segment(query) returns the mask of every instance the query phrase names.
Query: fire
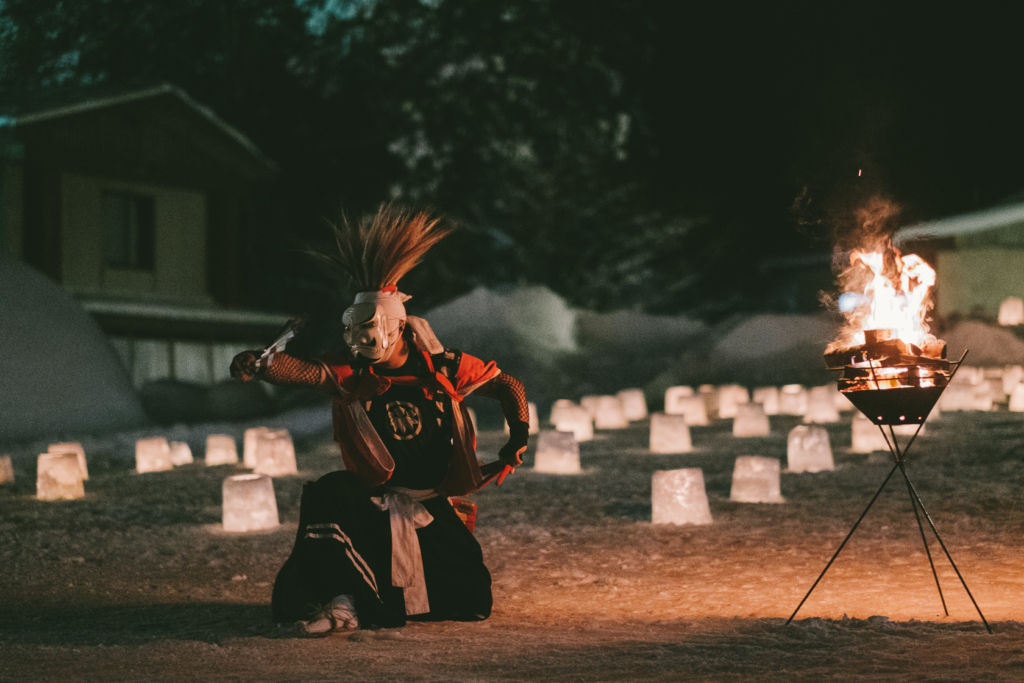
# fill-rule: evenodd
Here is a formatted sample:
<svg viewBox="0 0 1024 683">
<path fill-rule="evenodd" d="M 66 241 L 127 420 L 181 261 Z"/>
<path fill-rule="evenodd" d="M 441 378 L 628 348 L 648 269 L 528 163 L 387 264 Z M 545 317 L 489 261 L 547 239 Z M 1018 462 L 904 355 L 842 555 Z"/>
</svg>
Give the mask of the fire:
<svg viewBox="0 0 1024 683">
<path fill-rule="evenodd" d="M 920 257 L 914 254 L 904 255 L 889 244 L 886 250 L 869 252 L 858 250 L 851 252 L 851 267 L 839 277 L 845 288 L 838 301 L 840 311 L 845 315 L 847 324 L 841 339 L 833 344 L 833 348 L 857 346 L 865 344 L 865 330 L 892 330 L 892 337 L 921 348 L 934 339 L 928 332 L 927 317 L 931 307 L 930 293 L 936 279 L 934 270 Z"/>
</svg>

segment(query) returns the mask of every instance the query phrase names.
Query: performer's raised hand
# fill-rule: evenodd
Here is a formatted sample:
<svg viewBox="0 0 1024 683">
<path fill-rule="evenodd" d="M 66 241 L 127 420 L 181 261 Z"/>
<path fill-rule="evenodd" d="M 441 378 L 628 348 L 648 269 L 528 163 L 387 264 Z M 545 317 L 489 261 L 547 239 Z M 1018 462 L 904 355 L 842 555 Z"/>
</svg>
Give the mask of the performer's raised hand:
<svg viewBox="0 0 1024 683">
<path fill-rule="evenodd" d="M 230 369 L 231 376 L 242 381 L 249 381 L 255 378 L 257 373 L 257 363 L 260 353 L 256 351 L 243 351 L 235 356 L 231 364 Z"/>
</svg>

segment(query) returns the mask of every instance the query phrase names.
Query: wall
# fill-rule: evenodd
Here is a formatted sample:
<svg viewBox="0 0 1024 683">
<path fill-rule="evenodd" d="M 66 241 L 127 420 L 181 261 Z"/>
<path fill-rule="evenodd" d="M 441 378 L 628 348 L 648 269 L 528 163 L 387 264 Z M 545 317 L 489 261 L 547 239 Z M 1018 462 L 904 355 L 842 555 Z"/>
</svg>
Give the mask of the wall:
<svg viewBox="0 0 1024 683">
<path fill-rule="evenodd" d="M 207 250 L 206 198 L 201 192 L 150 185 L 107 180 L 65 173 L 62 179 L 62 285 L 74 294 L 139 296 L 199 303 L 209 300 L 206 286 Z M 151 195 L 155 200 L 155 243 L 154 268 L 152 272 L 111 269 L 103 266 L 102 252 L 101 199 L 104 189 Z"/>
</svg>

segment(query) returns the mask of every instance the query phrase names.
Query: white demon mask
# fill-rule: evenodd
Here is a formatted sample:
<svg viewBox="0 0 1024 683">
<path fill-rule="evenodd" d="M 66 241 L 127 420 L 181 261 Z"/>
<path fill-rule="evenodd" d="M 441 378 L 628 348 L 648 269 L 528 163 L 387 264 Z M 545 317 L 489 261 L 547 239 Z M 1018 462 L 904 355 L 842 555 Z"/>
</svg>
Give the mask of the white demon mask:
<svg viewBox="0 0 1024 683">
<path fill-rule="evenodd" d="M 344 340 L 352 352 L 367 359 L 372 363 L 379 363 L 389 358 L 399 342 L 407 317 L 404 304 L 410 297 L 393 289 L 389 291 L 369 292 L 358 293 L 352 306 L 346 309 L 343 315 L 344 333 Z"/>
</svg>

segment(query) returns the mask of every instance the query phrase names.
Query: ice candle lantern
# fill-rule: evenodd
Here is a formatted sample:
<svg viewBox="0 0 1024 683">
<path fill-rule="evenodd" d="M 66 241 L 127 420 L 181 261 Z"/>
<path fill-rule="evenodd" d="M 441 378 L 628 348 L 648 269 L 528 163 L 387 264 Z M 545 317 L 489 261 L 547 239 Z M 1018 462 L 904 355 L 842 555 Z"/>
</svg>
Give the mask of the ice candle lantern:
<svg viewBox="0 0 1024 683">
<path fill-rule="evenodd" d="M 702 470 L 698 468 L 657 471 L 652 475 L 652 524 L 709 524 L 713 522 L 708 502 Z"/>
<path fill-rule="evenodd" d="M 782 386 L 780 393 L 780 413 L 790 415 L 804 415 L 808 407 L 808 398 L 806 390 L 802 385 L 796 384 Z"/>
<path fill-rule="evenodd" d="M 213 466 L 238 463 L 238 457 L 235 439 L 229 435 L 215 434 L 207 435 L 205 458 L 205 464 L 208 466 Z"/>
<path fill-rule="evenodd" d="M 175 466 L 179 466 L 193 463 L 193 456 L 188 442 L 179 442 L 175 441 L 169 443 L 171 463 Z"/>
<path fill-rule="evenodd" d="M 725 385 L 718 388 L 718 415 L 722 418 L 728 418 L 737 416 L 738 407 L 750 403 L 750 398 L 749 393 L 745 387 L 738 385 Z"/>
<path fill-rule="evenodd" d="M 83 480 L 89 480 L 86 457 L 82 444 L 78 442 L 64 442 L 49 445 L 47 451 L 50 453 L 59 453 L 70 452 L 75 453 L 82 473 Z"/>
<path fill-rule="evenodd" d="M 224 481 L 222 489 L 223 529 L 229 532 L 245 532 L 272 529 L 279 526 L 278 512 L 274 492 L 273 481 L 270 476 L 263 474 L 251 473 L 227 477 Z"/>
<path fill-rule="evenodd" d="M 599 401 L 601 397 L 594 395 L 588 395 L 582 397 L 580 401 L 580 406 L 590 414 L 592 419 L 595 417 Z"/>
<path fill-rule="evenodd" d="M 272 476 L 292 475 L 298 473 L 293 442 L 288 431 L 289 430 L 268 430 L 260 434 L 257 440 L 255 472 Z"/>
<path fill-rule="evenodd" d="M 719 408 L 719 392 L 717 387 L 713 385 L 707 384 L 698 386 L 698 394 L 703 399 L 705 406 L 705 411 L 710 419 L 716 419 L 721 416 L 718 414 Z"/>
<path fill-rule="evenodd" d="M 642 389 L 636 388 L 621 390 L 617 395 L 622 404 L 624 414 L 627 420 L 634 421 L 644 419 L 648 417 L 648 411 L 644 393 Z"/>
<path fill-rule="evenodd" d="M 39 455 L 37 463 L 37 499 L 42 500 L 70 500 L 84 497 L 84 484 L 80 464 L 76 453 L 68 451 L 67 452 L 45 453 Z"/>
<path fill-rule="evenodd" d="M 0 484 L 14 483 L 14 478 L 15 480 L 13 465 L 11 456 L 5 455 L 0 457 Z"/>
<path fill-rule="evenodd" d="M 136 461 L 136 473 L 142 473 L 165 471 L 173 469 L 173 463 L 169 442 L 163 437 L 156 437 L 152 438 L 142 439 L 136 441 L 135 457 Z"/>
<path fill-rule="evenodd" d="M 761 387 L 753 389 L 752 402 L 761 404 L 766 415 L 778 415 L 780 411 L 779 400 L 779 391 L 777 387 Z"/>
<path fill-rule="evenodd" d="M 651 416 L 650 431 L 650 450 L 654 453 L 664 453 L 668 454 L 687 453 L 692 451 L 692 445 L 690 432 L 685 415 L 671 415 L 656 413 Z"/>
<path fill-rule="evenodd" d="M 664 412 L 671 415 L 678 414 L 683 414 L 683 410 L 678 405 L 681 399 L 689 398 L 695 396 L 692 387 L 686 386 L 675 386 L 667 389 L 665 394 L 664 405 Z"/>
<path fill-rule="evenodd" d="M 588 411 L 578 406 L 574 406 L 560 410 L 557 416 L 558 420 L 554 425 L 556 430 L 562 432 L 569 432 L 574 435 L 575 441 L 580 442 L 592 440 L 594 436 L 594 430 L 593 419 Z"/>
<path fill-rule="evenodd" d="M 568 399 L 558 399 L 553 403 L 548 422 L 551 424 L 557 424 L 560 417 L 564 412 L 578 407 L 574 402 Z"/>
<path fill-rule="evenodd" d="M 788 434 L 787 453 L 787 467 L 790 472 L 817 472 L 834 470 L 834 463 L 828 433 L 824 427 L 804 425 L 798 425 Z"/>
<path fill-rule="evenodd" d="M 243 466 L 250 469 L 256 468 L 257 463 L 257 443 L 260 436 L 270 430 L 264 426 L 246 429 L 243 436 Z"/>
<path fill-rule="evenodd" d="M 768 436 L 770 432 L 769 420 L 762 406 L 757 403 L 737 404 L 733 425 L 733 437 L 753 437 Z"/>
<path fill-rule="evenodd" d="M 1003 387 L 1003 393 L 1008 396 L 1012 394 L 1013 390 L 1024 378 L 1024 366 L 1018 365 L 1009 365 L 1004 368 L 1002 379 Z"/>
<path fill-rule="evenodd" d="M 1011 326 L 1024 324 L 1024 300 L 1017 297 L 1009 297 L 1002 302 L 1000 308 L 998 316 L 998 323 L 1003 326 Z"/>
<path fill-rule="evenodd" d="M 625 416 L 621 400 L 616 396 L 600 396 L 595 406 L 594 417 L 594 428 L 603 430 L 622 429 L 628 427 L 628 421 Z"/>
<path fill-rule="evenodd" d="M 706 426 L 710 424 L 705 402 L 702 396 L 696 395 L 686 397 L 681 397 L 676 400 L 675 407 L 678 412 L 674 414 L 682 415 L 689 426 Z"/>
<path fill-rule="evenodd" d="M 851 451 L 858 453 L 869 453 L 875 451 L 889 451 L 889 447 L 883 434 L 873 422 L 859 412 L 854 414 L 852 425 L 852 438 Z"/>
<path fill-rule="evenodd" d="M 803 419 L 806 424 L 837 422 L 840 418 L 833 394 L 837 393 L 835 388 L 831 386 L 818 386 L 812 388 L 808 394 L 806 408 Z"/>
<path fill-rule="evenodd" d="M 561 474 L 573 474 L 581 472 L 578 444 L 572 432 L 559 431 L 541 431 L 535 459 L 534 471 L 539 472 Z"/>
<path fill-rule="evenodd" d="M 1014 412 L 1024 412 L 1024 383 L 1021 383 L 1013 388 L 1009 401 L 1009 411 Z"/>
<path fill-rule="evenodd" d="M 784 502 L 780 489 L 780 463 L 778 459 L 755 456 L 738 456 L 735 462 L 730 495 L 730 500 L 735 502 L 756 503 L 779 503 Z"/>
</svg>

